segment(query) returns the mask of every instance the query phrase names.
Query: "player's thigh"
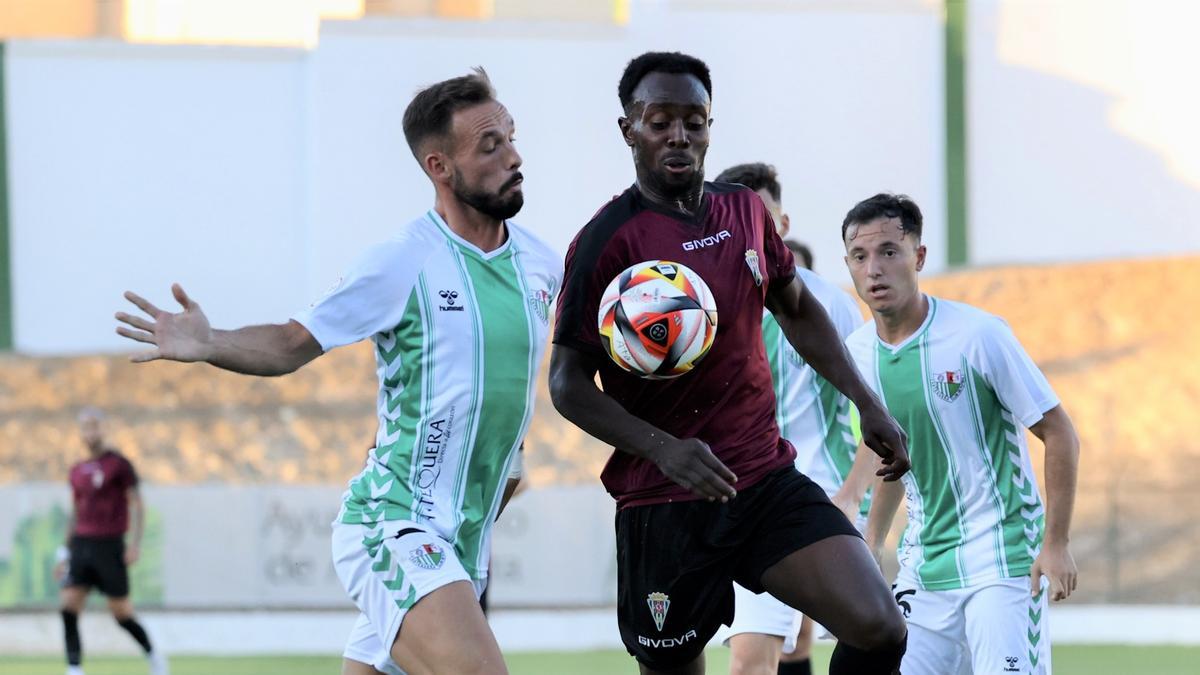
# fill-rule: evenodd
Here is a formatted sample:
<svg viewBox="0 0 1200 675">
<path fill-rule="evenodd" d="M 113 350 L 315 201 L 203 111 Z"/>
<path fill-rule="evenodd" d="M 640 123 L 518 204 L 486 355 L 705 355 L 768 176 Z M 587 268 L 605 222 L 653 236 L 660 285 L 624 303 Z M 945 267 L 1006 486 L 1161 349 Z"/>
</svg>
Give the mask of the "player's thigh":
<svg viewBox="0 0 1200 675">
<path fill-rule="evenodd" d="M 781 654 L 784 644 L 784 638 L 776 635 L 748 632 L 742 632 L 731 636 L 728 641 L 730 649 L 730 675 L 776 675 Z"/>
<path fill-rule="evenodd" d="M 95 572 L 96 582 L 95 587 L 107 597 L 120 599 L 129 597 L 130 589 L 128 568 L 124 560 L 125 547 L 122 540 L 99 542 L 95 548 L 92 566 Z"/>
<path fill-rule="evenodd" d="M 971 675 L 970 661 L 963 642 L 953 637 L 936 632 L 917 625 L 909 624 L 907 646 L 902 661 L 900 671 L 905 675 Z"/>
<path fill-rule="evenodd" d="M 795 639 L 799 629 L 801 616 L 799 612 L 767 593 L 756 594 L 738 584 L 734 584 L 735 614 L 731 625 L 718 633 L 731 649 L 731 660 L 744 664 L 752 670 L 757 670 L 754 664 L 762 663 L 761 659 L 752 659 L 745 658 L 751 648 L 756 648 L 760 641 L 738 640 L 742 636 L 748 635 L 765 637 L 777 647 L 771 657 L 771 663 L 777 661 L 779 651 L 791 652 L 795 647 Z"/>
<path fill-rule="evenodd" d="M 134 617 L 134 608 L 130 598 L 127 595 L 122 597 L 109 597 L 107 600 L 108 608 L 115 620 L 122 621 Z"/>
<path fill-rule="evenodd" d="M 410 674 L 452 672 L 477 673 L 504 673 L 498 650 L 477 601 L 478 591 L 449 543 L 415 523 L 397 522 L 368 525 L 335 524 L 332 545 L 335 569 L 349 596 L 363 614 L 351 634 L 344 656 L 388 673 L 406 671 Z M 423 637 L 435 622 L 442 639 Z M 395 661 L 398 654 L 409 661 Z"/>
<path fill-rule="evenodd" d="M 1050 675 L 1051 669 L 1050 635 L 1048 623 L 1047 595 L 1044 591 L 1036 598 L 1031 597 L 1027 579 L 1023 577 L 996 582 L 976 589 L 966 601 L 964 610 L 967 642 L 975 675 L 1009 675 L 1016 673 L 1039 675 Z"/>
<path fill-rule="evenodd" d="M 762 584 L 771 594 L 819 622 L 838 638 L 859 649 L 872 650 L 901 642 L 905 631 L 904 620 L 874 560 L 862 539 L 855 535 L 839 534 L 808 545 L 790 554 L 762 574 Z"/>
<path fill-rule="evenodd" d="M 948 675 L 970 675 L 970 659 L 966 653 L 967 643 L 964 610 L 970 592 L 959 589 L 949 590 L 930 590 L 918 588 L 916 584 L 902 578 L 891 589 L 908 627 L 907 647 L 900 669 L 906 675 L 935 675 L 941 673 Z"/>
<path fill-rule="evenodd" d="M 806 615 L 802 615 L 801 624 L 796 636 L 794 649 L 790 651 L 786 650 L 781 654 L 780 663 L 787 663 L 803 661 L 811 658 L 811 652 L 814 640 L 814 623 L 812 619 Z"/>
<path fill-rule="evenodd" d="M 702 666 L 703 649 L 721 625 L 733 620 L 734 598 L 731 569 L 738 545 L 721 530 L 724 511 L 719 506 L 705 502 L 677 502 L 631 507 L 619 511 L 616 518 L 617 556 L 618 628 L 627 651 L 637 659 L 644 672 L 685 673 Z"/>
<path fill-rule="evenodd" d="M 78 614 L 83 611 L 90 588 L 82 585 L 69 585 L 61 588 L 59 594 L 61 608 Z"/>
<path fill-rule="evenodd" d="M 342 666 L 341 675 L 387 675 L 382 671 L 377 670 L 372 666 L 354 659 L 344 657 Z"/>
<path fill-rule="evenodd" d="M 420 599 L 408 613 L 391 648 L 391 657 L 411 675 L 505 675 L 507 671 L 498 645 L 482 611 L 474 585 L 466 581 L 458 581 L 437 589 Z"/>
</svg>

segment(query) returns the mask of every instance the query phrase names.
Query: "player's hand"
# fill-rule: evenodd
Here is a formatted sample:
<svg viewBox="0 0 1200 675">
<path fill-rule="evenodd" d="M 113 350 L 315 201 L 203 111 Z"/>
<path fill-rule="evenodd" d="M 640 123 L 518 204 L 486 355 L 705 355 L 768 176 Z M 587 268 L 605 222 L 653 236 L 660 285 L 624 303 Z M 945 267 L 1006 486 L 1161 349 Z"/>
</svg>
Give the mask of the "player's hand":
<svg viewBox="0 0 1200 675">
<path fill-rule="evenodd" d="M 131 566 L 137 562 L 140 558 L 140 548 L 135 545 L 127 545 L 124 554 L 124 562 L 126 566 Z"/>
<path fill-rule="evenodd" d="M 1077 568 L 1073 557 L 1065 544 L 1046 543 L 1034 563 L 1030 573 L 1030 588 L 1032 597 L 1037 597 L 1041 591 L 1041 577 L 1045 576 L 1049 583 L 1048 591 L 1053 602 L 1067 599 L 1077 586 Z"/>
<path fill-rule="evenodd" d="M 697 439 L 683 439 L 667 442 L 654 451 L 651 458 L 658 467 L 669 479 L 686 488 L 694 494 L 712 501 L 718 500 L 725 502 L 737 495 L 733 486 L 736 482 L 737 478 L 712 452 L 707 444 Z"/>
<path fill-rule="evenodd" d="M 882 466 L 875 474 L 889 482 L 897 480 L 910 469 L 910 461 L 907 449 L 907 437 L 904 431 L 891 415 L 882 406 L 874 405 L 860 410 L 862 441 L 881 458 Z"/>
<path fill-rule="evenodd" d="M 162 359 L 186 362 L 205 361 L 210 352 L 212 331 L 207 318 L 197 303 L 190 299 L 179 284 L 173 284 L 172 289 L 173 296 L 184 310 L 178 313 L 171 313 L 160 309 L 134 292 L 128 291 L 123 296 L 148 315 L 150 320 L 123 312 L 116 313 L 115 318 L 128 326 L 118 326 L 116 333 L 133 340 L 153 345 L 155 349 L 134 354 L 130 360 L 136 363 Z"/>
</svg>

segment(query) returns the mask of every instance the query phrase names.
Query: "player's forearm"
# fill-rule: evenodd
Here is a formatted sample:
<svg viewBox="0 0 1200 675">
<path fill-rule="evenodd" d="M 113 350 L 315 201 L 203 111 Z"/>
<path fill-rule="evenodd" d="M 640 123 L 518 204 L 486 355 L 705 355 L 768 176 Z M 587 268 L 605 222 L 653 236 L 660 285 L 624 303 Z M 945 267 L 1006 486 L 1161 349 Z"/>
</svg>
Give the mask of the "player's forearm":
<svg viewBox="0 0 1200 675">
<path fill-rule="evenodd" d="M 1044 468 L 1047 494 L 1045 543 L 1050 544 L 1064 544 L 1068 542 L 1076 490 L 1079 455 L 1079 442 L 1072 427 L 1046 434 L 1044 439 L 1045 447 L 1045 463 Z"/>
<path fill-rule="evenodd" d="M 287 324 L 268 324 L 242 327 L 234 330 L 214 330 L 209 345 L 210 350 L 205 359 L 207 363 L 223 369 L 243 374 L 262 376 L 277 376 L 293 372 L 320 354 L 320 348 L 309 335 L 307 341 Z"/>
<path fill-rule="evenodd" d="M 567 366 L 552 365 L 550 383 L 552 401 L 561 415 L 590 435 L 618 449 L 640 457 L 651 459 L 654 451 L 666 443 L 676 439 L 664 431 L 629 413 L 618 402 L 598 388 L 593 380 Z"/>
<path fill-rule="evenodd" d="M 904 494 L 903 484 L 899 481 L 886 482 L 881 480 L 875 480 L 871 506 L 868 516 L 864 537 L 870 548 L 874 551 L 880 550 L 884 543 Z"/>
<path fill-rule="evenodd" d="M 841 492 L 850 498 L 861 504 L 864 497 L 874 480 L 874 473 L 876 466 L 876 455 L 864 445 L 860 444 L 856 452 L 855 458 L 850 471 L 847 475 L 842 487 Z"/>
<path fill-rule="evenodd" d="M 130 517 L 129 544 L 135 548 L 140 548 L 143 537 L 144 527 L 144 507 L 141 501 L 139 500 L 130 504 Z"/>
</svg>

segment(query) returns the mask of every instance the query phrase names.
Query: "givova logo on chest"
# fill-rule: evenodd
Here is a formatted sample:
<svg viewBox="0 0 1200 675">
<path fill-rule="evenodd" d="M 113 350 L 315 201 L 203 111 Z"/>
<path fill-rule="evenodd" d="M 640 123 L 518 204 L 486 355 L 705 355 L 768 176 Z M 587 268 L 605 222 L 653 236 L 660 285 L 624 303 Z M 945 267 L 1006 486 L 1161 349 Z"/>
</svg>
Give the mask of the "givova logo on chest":
<svg viewBox="0 0 1200 675">
<path fill-rule="evenodd" d="M 681 247 L 686 251 L 692 251 L 709 247 L 715 246 L 724 241 L 731 238 L 731 233 L 727 230 L 723 230 L 713 235 L 707 236 L 700 239 L 695 239 L 683 242 Z"/>
</svg>

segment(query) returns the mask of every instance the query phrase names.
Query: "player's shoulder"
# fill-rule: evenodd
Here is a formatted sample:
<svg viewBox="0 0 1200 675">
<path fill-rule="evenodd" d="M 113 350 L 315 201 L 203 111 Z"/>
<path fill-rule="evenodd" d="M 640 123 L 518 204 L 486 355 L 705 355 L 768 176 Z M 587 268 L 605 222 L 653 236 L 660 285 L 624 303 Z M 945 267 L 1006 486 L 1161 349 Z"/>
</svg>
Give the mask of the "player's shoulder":
<svg viewBox="0 0 1200 675">
<path fill-rule="evenodd" d="M 410 268 L 429 257 L 435 251 L 443 249 L 446 236 L 428 214 L 407 222 L 395 228 L 388 237 L 367 247 L 360 258 L 360 263 L 386 265 L 401 263 Z"/>
<path fill-rule="evenodd" d="M 724 196 L 731 196 L 734 198 L 744 198 L 749 199 L 752 197 L 760 202 L 761 200 L 757 193 L 746 186 L 739 183 L 735 183 L 712 181 L 706 181 L 704 187 L 706 192 L 713 195 Z"/>
<path fill-rule="evenodd" d="M 857 350 L 868 350 L 873 349 L 877 341 L 877 334 L 875 321 L 872 319 L 864 323 L 854 330 L 845 340 L 846 347 L 851 350 L 852 354 Z"/>
<path fill-rule="evenodd" d="M 976 341 L 981 340 L 988 341 L 998 338 L 1011 339 L 1012 331 L 1007 322 L 1001 317 L 969 304 L 930 296 L 937 305 L 939 328 Z"/>
<path fill-rule="evenodd" d="M 506 222 L 510 236 L 518 248 L 532 259 L 545 264 L 561 266 L 561 257 L 556 250 L 544 240 L 527 228 L 511 220 Z"/>
</svg>

